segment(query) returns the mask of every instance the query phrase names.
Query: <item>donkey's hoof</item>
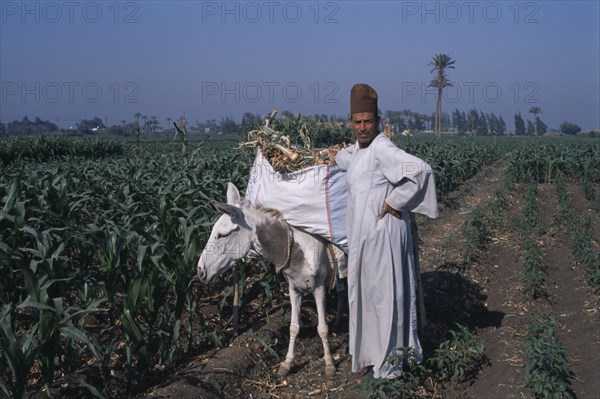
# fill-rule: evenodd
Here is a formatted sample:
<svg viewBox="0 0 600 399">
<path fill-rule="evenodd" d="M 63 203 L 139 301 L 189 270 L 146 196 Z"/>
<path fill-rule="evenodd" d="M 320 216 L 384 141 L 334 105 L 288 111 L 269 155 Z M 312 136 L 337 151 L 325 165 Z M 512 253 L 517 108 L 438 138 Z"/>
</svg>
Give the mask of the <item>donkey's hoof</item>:
<svg viewBox="0 0 600 399">
<path fill-rule="evenodd" d="M 334 377 L 336 373 L 336 367 L 333 365 L 326 365 L 325 373 L 328 378 Z"/>
<path fill-rule="evenodd" d="M 291 367 L 284 363 L 280 365 L 280 366 L 277 373 L 279 377 L 285 377 L 289 374 L 290 368 Z"/>
</svg>

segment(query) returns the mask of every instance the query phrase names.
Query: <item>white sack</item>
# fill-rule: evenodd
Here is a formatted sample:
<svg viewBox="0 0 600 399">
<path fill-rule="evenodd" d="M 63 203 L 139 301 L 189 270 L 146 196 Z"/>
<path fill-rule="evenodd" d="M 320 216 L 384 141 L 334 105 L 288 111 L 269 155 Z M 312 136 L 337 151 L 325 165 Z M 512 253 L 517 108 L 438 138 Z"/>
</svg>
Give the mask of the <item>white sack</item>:
<svg viewBox="0 0 600 399">
<path fill-rule="evenodd" d="M 339 246 L 347 253 L 346 218 L 345 214 L 346 204 L 346 186 L 345 173 L 338 167 L 325 164 L 311 167 L 289 173 L 282 173 L 276 172 L 259 149 L 250 173 L 250 177 L 246 193 L 246 199 L 251 203 L 259 204 L 279 210 L 290 225 L 301 228 L 308 232 L 321 236 Z"/>
</svg>

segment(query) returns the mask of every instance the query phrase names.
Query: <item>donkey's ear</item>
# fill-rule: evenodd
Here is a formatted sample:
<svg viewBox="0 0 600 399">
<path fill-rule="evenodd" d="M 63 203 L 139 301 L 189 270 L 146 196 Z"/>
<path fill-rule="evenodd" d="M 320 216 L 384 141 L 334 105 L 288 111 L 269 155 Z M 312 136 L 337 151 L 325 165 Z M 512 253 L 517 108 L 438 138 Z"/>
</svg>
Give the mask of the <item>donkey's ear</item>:
<svg viewBox="0 0 600 399">
<path fill-rule="evenodd" d="M 242 210 L 236 206 L 224 203 L 218 202 L 213 202 L 213 204 L 217 210 L 221 212 L 230 216 L 233 222 L 238 223 L 243 220 L 244 216 Z"/>
<path fill-rule="evenodd" d="M 239 192 L 237 188 L 233 183 L 229 182 L 228 181 L 227 190 L 227 203 L 231 205 L 235 205 L 240 203 L 241 201 Z"/>
</svg>

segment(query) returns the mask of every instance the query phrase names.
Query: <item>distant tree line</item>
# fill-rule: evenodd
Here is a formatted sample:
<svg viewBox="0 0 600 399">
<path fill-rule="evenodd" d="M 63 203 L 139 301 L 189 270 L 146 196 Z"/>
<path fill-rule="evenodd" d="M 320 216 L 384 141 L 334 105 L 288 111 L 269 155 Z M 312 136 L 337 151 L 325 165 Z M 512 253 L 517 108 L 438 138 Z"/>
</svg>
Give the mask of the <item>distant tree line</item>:
<svg viewBox="0 0 600 399">
<path fill-rule="evenodd" d="M 516 113 L 514 117 L 515 131 L 514 131 L 516 135 L 525 135 L 529 136 L 546 134 L 548 126 L 542 121 L 538 115 L 542 112 L 540 107 L 534 106 L 528 111 L 534 115 L 534 121 L 527 120 L 526 123 L 520 112 Z"/>
<path fill-rule="evenodd" d="M 460 111 L 457 109 L 450 115 L 446 113 L 441 113 L 438 118 L 440 132 L 454 132 L 459 134 L 482 135 L 501 135 L 506 133 L 506 124 L 501 116 L 497 116 L 493 113 L 487 114 L 474 108 L 468 112 Z M 435 114 L 432 115 L 420 114 L 407 109 L 402 111 L 385 111 L 384 118 L 386 122 L 392 125 L 394 132 L 401 132 L 407 129 L 413 132 L 433 131 L 436 118 Z"/>
<path fill-rule="evenodd" d="M 15 121 L 9 122 L 5 125 L 4 123 L 0 123 L 0 135 L 4 135 L 8 134 L 13 135 L 40 135 L 58 131 L 57 125 L 48 121 L 43 121 L 39 118 L 37 116 L 33 122 L 26 116 L 20 121 Z"/>
<path fill-rule="evenodd" d="M 37 117 L 32 121 L 26 116 L 20 121 L 15 121 L 5 124 L 0 122 L 0 135 L 24 136 L 54 133 L 86 135 L 100 134 L 126 136 L 134 135 L 138 130 L 143 134 L 174 134 L 175 128 L 171 122 L 174 118 L 166 118 L 166 128 L 162 127 L 157 117 L 149 117 L 136 112 L 133 123 L 122 120 L 120 124 L 106 126 L 100 117 L 80 120 L 73 129 L 58 129 L 57 125 L 48 121 L 44 121 Z M 442 132 L 452 132 L 461 135 L 503 135 L 507 133 L 507 126 L 502 117 L 473 108 L 467 112 L 456 109 L 450 115 L 442 112 L 439 116 L 439 127 Z M 210 119 L 203 122 L 195 121 L 195 126 L 188 124 L 186 128 L 189 133 L 202 134 L 236 134 L 248 132 L 264 124 L 265 117 L 255 113 L 246 112 L 242 115 L 241 122 L 237 123 L 232 115 L 223 117 L 219 120 Z M 399 111 L 388 110 L 382 114 L 383 122 L 391 126 L 394 133 L 400 133 L 407 129 L 414 133 L 433 131 L 436 115 L 421 114 L 408 109 Z M 548 132 L 548 127 L 539 116 L 542 112 L 539 107 L 532 107 L 529 111 L 533 116 L 533 120 L 525 120 L 519 111 L 514 116 L 514 134 L 526 136 L 542 135 Z M 335 115 L 314 114 L 304 116 L 319 122 L 346 123 L 348 118 Z M 565 120 L 560 126 L 560 132 L 566 135 L 574 135 L 581 132 L 581 127 Z M 276 118 L 300 117 L 302 115 L 283 110 Z"/>
<path fill-rule="evenodd" d="M 408 110 L 397 111 L 387 110 L 383 115 L 386 122 L 392 125 L 392 127 L 395 133 L 401 132 L 407 129 L 414 132 L 420 132 L 430 129 L 431 122 L 435 120 L 434 117 L 428 115 L 422 114 Z M 447 126 L 448 122 L 447 114 L 442 114 L 442 126 Z"/>
<path fill-rule="evenodd" d="M 452 115 L 452 124 L 455 131 L 459 134 L 486 135 L 502 135 L 506 133 L 506 124 L 502 117 L 503 116 L 496 116 L 493 112 L 488 114 L 473 108 L 467 113 L 455 110 Z"/>
</svg>

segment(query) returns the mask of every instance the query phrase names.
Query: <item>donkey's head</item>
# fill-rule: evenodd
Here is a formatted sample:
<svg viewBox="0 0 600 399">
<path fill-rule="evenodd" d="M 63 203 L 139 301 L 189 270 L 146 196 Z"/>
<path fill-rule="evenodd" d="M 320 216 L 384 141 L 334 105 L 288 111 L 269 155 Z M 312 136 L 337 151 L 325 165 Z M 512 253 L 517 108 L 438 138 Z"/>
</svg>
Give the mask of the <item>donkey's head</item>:
<svg viewBox="0 0 600 399">
<path fill-rule="evenodd" d="M 214 225 L 206 246 L 199 259 L 197 267 L 200 280 L 208 285 L 216 277 L 232 267 L 236 261 L 246 256 L 253 247 L 254 229 L 248 224 L 244 206 L 237 188 L 232 183 L 228 183 L 227 196 L 227 203 L 214 203 L 215 207 L 223 214 Z"/>
</svg>

